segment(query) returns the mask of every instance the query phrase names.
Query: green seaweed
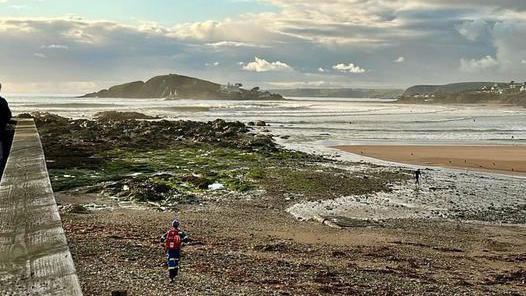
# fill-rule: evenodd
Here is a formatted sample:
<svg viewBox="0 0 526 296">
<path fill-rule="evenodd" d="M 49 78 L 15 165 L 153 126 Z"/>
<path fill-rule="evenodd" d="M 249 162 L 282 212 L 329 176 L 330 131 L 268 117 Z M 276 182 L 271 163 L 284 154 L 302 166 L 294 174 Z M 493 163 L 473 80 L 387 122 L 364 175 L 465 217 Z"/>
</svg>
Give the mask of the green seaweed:
<svg viewBox="0 0 526 296">
<path fill-rule="evenodd" d="M 222 147 L 202 143 L 191 145 L 185 144 L 175 145 L 167 149 L 147 150 L 124 148 L 105 151 L 96 156 L 100 163 L 100 168 L 94 168 L 87 158 L 85 163 L 78 161 L 75 168 L 67 169 L 50 169 L 53 187 L 57 191 L 67 190 L 79 187 L 92 186 L 109 181 L 133 180 L 143 182 L 141 186 L 147 188 L 146 197 L 141 195 L 138 199 L 157 200 L 162 197 L 151 192 L 151 188 L 190 195 L 208 190 L 208 186 L 217 182 L 223 185 L 227 191 L 245 192 L 257 189 L 267 190 L 271 195 L 279 196 L 286 192 L 300 194 L 311 200 L 332 198 L 340 196 L 390 190 L 388 184 L 404 180 L 408 177 L 402 173 L 392 172 L 376 172 L 369 175 L 358 175 L 342 170 L 321 165 L 330 161 L 303 153 L 285 150 L 270 151 L 248 151 L 241 149 Z"/>
</svg>

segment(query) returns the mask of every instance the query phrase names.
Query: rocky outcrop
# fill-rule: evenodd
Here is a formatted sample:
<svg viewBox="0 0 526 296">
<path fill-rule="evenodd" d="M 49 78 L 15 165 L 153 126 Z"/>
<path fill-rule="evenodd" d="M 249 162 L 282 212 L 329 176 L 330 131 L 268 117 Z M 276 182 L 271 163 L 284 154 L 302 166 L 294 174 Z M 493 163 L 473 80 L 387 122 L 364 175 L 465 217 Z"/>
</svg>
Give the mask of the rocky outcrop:
<svg viewBox="0 0 526 296">
<path fill-rule="evenodd" d="M 276 150 L 276 145 L 270 136 L 259 135 L 249 133 L 249 127 L 240 122 L 229 122 L 219 119 L 208 122 L 184 121 L 186 120 L 175 121 L 161 120 L 155 121 L 129 120 L 103 120 L 71 119 L 48 113 L 33 113 L 36 124 L 41 130 L 46 156 L 62 155 L 66 150 L 70 156 L 80 156 L 84 155 L 91 156 L 101 151 L 123 147 L 133 147 L 143 149 L 151 148 L 158 149 L 181 143 L 200 143 L 251 150 Z"/>
<path fill-rule="evenodd" d="M 264 91 L 262 91 L 257 87 L 250 90 L 246 90 L 236 86 L 223 86 L 219 84 L 196 78 L 174 74 L 153 77 L 145 82 L 141 81 L 137 81 L 114 86 L 104 90 L 84 95 L 85 98 L 93 97 L 102 98 L 153 98 L 176 99 L 221 99 L 244 100 L 280 100 L 284 98 L 280 95 L 274 94 Z"/>
<path fill-rule="evenodd" d="M 94 113 L 94 118 L 100 121 L 112 121 L 135 120 L 141 120 L 156 119 L 160 119 L 157 117 L 155 117 L 147 115 L 137 112 L 129 112 L 107 111 L 102 111 L 104 112 L 99 112 L 95 114 Z"/>
</svg>

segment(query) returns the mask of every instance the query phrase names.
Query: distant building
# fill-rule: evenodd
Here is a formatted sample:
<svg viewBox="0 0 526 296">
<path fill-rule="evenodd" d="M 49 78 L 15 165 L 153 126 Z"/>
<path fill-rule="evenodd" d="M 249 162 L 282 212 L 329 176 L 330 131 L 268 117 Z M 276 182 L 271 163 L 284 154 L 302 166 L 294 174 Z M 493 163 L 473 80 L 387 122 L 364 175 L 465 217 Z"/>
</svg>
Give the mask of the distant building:
<svg viewBox="0 0 526 296">
<path fill-rule="evenodd" d="M 221 91 L 225 93 L 233 93 L 240 92 L 243 85 L 241 83 L 237 83 L 233 84 L 229 82 L 227 85 L 222 85 L 221 87 Z"/>
<path fill-rule="evenodd" d="M 526 82 L 522 83 L 517 83 L 514 81 L 512 81 L 508 84 L 494 84 L 491 86 L 486 85 L 481 87 L 481 88 L 478 93 L 494 94 L 498 95 L 511 94 L 509 95 L 514 94 L 526 92 Z"/>
</svg>

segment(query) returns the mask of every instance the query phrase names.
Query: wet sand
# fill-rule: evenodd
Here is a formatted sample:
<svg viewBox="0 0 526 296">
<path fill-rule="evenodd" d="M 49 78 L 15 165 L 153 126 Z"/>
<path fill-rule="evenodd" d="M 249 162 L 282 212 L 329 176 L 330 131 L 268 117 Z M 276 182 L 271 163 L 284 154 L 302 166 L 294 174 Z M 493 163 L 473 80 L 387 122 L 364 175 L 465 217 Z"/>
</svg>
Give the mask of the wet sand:
<svg viewBox="0 0 526 296">
<path fill-rule="evenodd" d="M 495 172 L 514 175 L 526 175 L 526 145 L 503 145 L 479 146 L 475 145 L 471 146 L 465 145 L 454 146 L 432 145 L 423 146 L 411 145 L 352 145 L 348 146 L 339 146 L 335 148 L 356 154 L 388 161 L 427 166 L 433 166 Z"/>
</svg>

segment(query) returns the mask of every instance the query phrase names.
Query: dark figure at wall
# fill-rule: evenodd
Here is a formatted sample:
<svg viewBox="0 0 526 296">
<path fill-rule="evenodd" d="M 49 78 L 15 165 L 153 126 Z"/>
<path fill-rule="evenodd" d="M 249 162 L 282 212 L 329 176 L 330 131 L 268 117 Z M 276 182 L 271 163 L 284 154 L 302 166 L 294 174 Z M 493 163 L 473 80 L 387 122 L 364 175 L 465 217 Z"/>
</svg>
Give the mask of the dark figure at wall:
<svg viewBox="0 0 526 296">
<path fill-rule="evenodd" d="M 418 185 L 420 185 L 420 181 L 421 175 L 422 173 L 420 169 L 418 169 L 414 172 L 415 182 Z"/>
<path fill-rule="evenodd" d="M 0 174 L 4 174 L 3 173 L 9 152 L 10 147 L 12 139 L 12 132 L 7 128 L 9 123 L 13 122 L 11 119 L 12 115 L 11 111 L 7 102 L 4 98 L 0 96 Z M 0 85 L 0 91 L 2 86 Z"/>
</svg>

